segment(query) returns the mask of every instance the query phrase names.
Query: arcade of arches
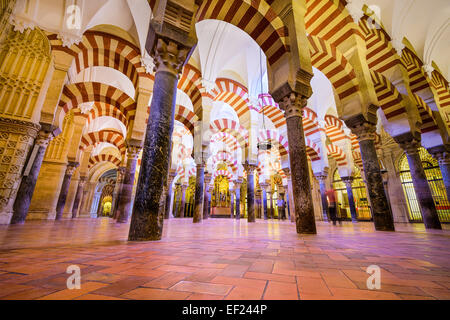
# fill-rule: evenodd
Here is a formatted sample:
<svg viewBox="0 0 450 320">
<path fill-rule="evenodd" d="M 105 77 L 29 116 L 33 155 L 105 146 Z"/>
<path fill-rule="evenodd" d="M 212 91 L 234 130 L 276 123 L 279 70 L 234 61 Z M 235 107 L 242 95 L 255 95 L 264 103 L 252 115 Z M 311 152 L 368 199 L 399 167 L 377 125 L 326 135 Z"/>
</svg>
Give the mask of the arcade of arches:
<svg viewBox="0 0 450 320">
<path fill-rule="evenodd" d="M 125 231 L 128 241 L 164 240 L 171 228 L 220 231 L 228 226 L 245 223 L 246 228 L 260 224 L 282 229 L 293 237 L 334 232 L 329 206 L 335 197 L 335 210 L 346 228 L 392 239 L 402 235 L 394 230 L 419 230 L 448 237 L 446 223 L 450 223 L 450 92 L 448 80 L 450 75 L 448 14 L 450 7 L 446 0 L 435 0 L 411 4 L 385 0 L 207 0 L 98 0 L 94 1 L 0 0 L 0 215 L 1 233 L 12 230 L 22 236 L 56 221 L 84 228 L 90 224 L 100 233 L 104 222 Z M 415 258 L 417 268 L 450 266 L 448 258 L 432 261 Z M 447 287 L 427 291 L 431 297 L 448 297 Z M 4 270 L 0 262 L 0 286 Z"/>
</svg>

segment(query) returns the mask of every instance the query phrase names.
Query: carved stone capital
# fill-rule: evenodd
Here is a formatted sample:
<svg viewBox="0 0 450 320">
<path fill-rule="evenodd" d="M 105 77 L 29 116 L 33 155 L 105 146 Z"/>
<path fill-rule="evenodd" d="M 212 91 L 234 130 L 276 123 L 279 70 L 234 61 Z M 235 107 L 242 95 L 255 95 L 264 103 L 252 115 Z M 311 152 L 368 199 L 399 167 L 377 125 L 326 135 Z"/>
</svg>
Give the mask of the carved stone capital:
<svg viewBox="0 0 450 320">
<path fill-rule="evenodd" d="M 315 174 L 315 176 L 319 181 L 321 183 L 325 183 L 326 179 L 327 179 L 328 175 L 321 172 L 322 173 Z"/>
<path fill-rule="evenodd" d="M 182 192 L 185 193 L 185 192 L 188 187 L 188 185 L 186 184 L 182 184 L 181 187 Z"/>
<path fill-rule="evenodd" d="M 48 145 L 53 138 L 53 134 L 50 132 L 42 131 L 41 129 L 38 134 L 34 143 L 40 147 L 48 148 L 47 147 Z"/>
<path fill-rule="evenodd" d="M 286 118 L 287 119 L 291 117 L 302 117 L 303 113 L 302 109 L 307 106 L 307 96 L 298 93 L 292 89 L 288 83 L 286 83 L 278 89 L 272 94 L 274 98 L 278 103 L 281 110 L 283 110 Z"/>
<path fill-rule="evenodd" d="M 208 173 L 205 173 L 204 178 L 204 183 L 207 185 L 209 185 L 210 181 L 211 183 L 212 178 L 212 174 Z"/>
<path fill-rule="evenodd" d="M 142 146 L 131 144 L 127 143 L 127 158 L 129 159 L 136 160 L 139 156 L 141 149 L 142 151 Z"/>
<path fill-rule="evenodd" d="M 427 149 L 430 154 L 438 161 L 440 165 L 450 165 L 450 146 L 441 145 L 435 147 L 429 148 Z"/>
<path fill-rule="evenodd" d="M 257 165 L 253 164 L 249 164 L 247 163 L 243 165 L 243 166 L 247 173 L 247 175 L 252 174 L 253 176 L 254 172 L 254 171 L 257 167 Z"/>
<path fill-rule="evenodd" d="M 86 185 L 87 180 L 87 176 L 80 176 L 79 183 L 77 184 L 81 187 L 84 187 L 85 183 Z"/>
<path fill-rule="evenodd" d="M 65 174 L 69 176 L 72 176 L 74 172 L 79 165 L 79 162 L 69 161 L 67 165 Z"/>
<path fill-rule="evenodd" d="M 341 177 L 342 181 L 345 183 L 346 187 L 351 187 L 354 179 L 352 176 L 347 176 L 349 177 Z"/>
<path fill-rule="evenodd" d="M 190 48 L 186 47 L 166 38 L 161 37 L 157 39 L 153 55 L 154 61 L 154 72 L 156 73 L 162 71 L 168 72 L 173 74 L 178 77 L 180 73 L 181 74 L 183 66 L 188 56 Z"/>
<path fill-rule="evenodd" d="M 405 152 L 407 155 L 411 155 L 419 153 L 419 149 L 421 146 L 421 142 L 420 144 L 421 138 L 420 133 L 416 132 L 414 133 L 410 132 L 406 132 L 406 133 L 393 137 L 393 138 Z"/>
<path fill-rule="evenodd" d="M 371 140 L 375 140 L 376 124 L 370 122 L 365 119 L 362 115 L 357 115 L 359 116 L 353 117 L 350 120 L 344 121 L 351 131 L 351 132 L 357 136 L 358 141 Z"/>
<path fill-rule="evenodd" d="M 290 173 L 290 168 L 284 168 L 282 169 L 285 174 L 288 180 L 289 179 L 290 179 L 291 174 Z"/>
</svg>

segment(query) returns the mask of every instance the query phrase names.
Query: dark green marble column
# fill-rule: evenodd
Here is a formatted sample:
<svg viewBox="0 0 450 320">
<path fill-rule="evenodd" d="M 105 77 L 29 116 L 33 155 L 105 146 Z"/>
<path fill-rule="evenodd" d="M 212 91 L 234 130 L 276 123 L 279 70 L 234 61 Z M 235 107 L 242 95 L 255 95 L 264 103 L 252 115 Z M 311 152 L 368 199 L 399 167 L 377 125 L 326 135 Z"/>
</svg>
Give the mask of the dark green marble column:
<svg viewBox="0 0 450 320">
<path fill-rule="evenodd" d="M 376 108 L 371 114 L 368 121 L 365 116 L 361 114 L 351 117 L 345 120 L 346 124 L 357 137 L 359 143 L 365 176 L 367 184 L 368 194 L 370 201 L 375 229 L 379 231 L 395 231 L 394 223 L 392 213 L 389 205 L 384 187 L 374 141 L 377 121 L 376 114 Z"/>
<path fill-rule="evenodd" d="M 307 158 L 306 147 L 302 118 L 303 114 L 302 109 L 307 105 L 307 99 L 311 94 L 311 88 L 303 83 L 298 83 L 300 92 L 295 92 L 288 83 L 287 83 L 271 94 L 279 104 L 281 109 L 285 111 L 284 115 L 286 119 L 288 140 L 289 142 L 289 154 L 290 170 L 292 181 L 292 190 L 294 206 L 291 210 L 291 215 L 294 208 L 295 211 L 296 231 L 300 234 L 316 234 L 316 228 L 309 172 L 309 167 Z M 305 81 L 310 82 L 312 75 L 302 70 L 301 74 Z"/>
<path fill-rule="evenodd" d="M 70 161 L 67 165 L 66 171 L 63 180 L 56 208 L 56 213 L 55 220 L 59 220 L 62 219 L 63 212 L 66 201 L 67 196 L 69 189 L 72 176 L 74 172 L 79 165 L 79 163 L 77 162 Z"/>
<path fill-rule="evenodd" d="M 127 160 L 126 167 L 122 183 L 121 192 L 117 209 L 117 223 L 127 223 L 131 212 L 132 195 L 134 183 L 136 168 L 139 155 L 141 147 L 137 145 L 133 145 L 129 143 L 127 147 Z"/>
<path fill-rule="evenodd" d="M 53 136 L 51 132 L 55 128 L 52 126 L 43 126 L 35 141 L 35 147 L 37 150 L 32 164 L 27 176 L 23 177 L 17 193 L 13 208 L 14 211 L 11 220 L 10 224 L 21 224 L 25 222 L 38 177 L 47 147 Z"/>
<path fill-rule="evenodd" d="M 247 172 L 247 202 L 248 218 L 248 222 L 255 222 L 255 214 L 254 183 L 254 170 L 256 169 L 256 165 L 251 165 L 247 164 L 245 167 Z"/>
<path fill-rule="evenodd" d="M 428 149 L 428 152 L 437 160 L 438 160 L 439 167 L 441 171 L 442 176 L 444 185 L 446 190 L 447 200 L 450 201 L 450 151 L 447 149 L 450 149 L 450 148 L 442 145 L 440 146 L 439 146 Z"/>
<path fill-rule="evenodd" d="M 262 183 L 260 183 L 260 185 L 262 193 L 262 200 L 263 210 L 264 220 L 268 220 L 267 196 L 267 192 L 268 184 Z"/>
<path fill-rule="evenodd" d="M 77 188 L 75 197 L 72 208 L 72 218 L 76 218 L 78 213 L 78 208 L 79 210 L 80 203 L 83 193 L 84 188 L 87 178 L 86 176 L 80 176 L 80 177 Z"/>
<path fill-rule="evenodd" d="M 342 181 L 345 183 L 347 192 L 349 205 L 350 209 L 352 222 L 357 222 L 357 216 L 355 204 L 354 199 L 353 191 L 352 187 L 353 177 L 341 177 Z"/>
<path fill-rule="evenodd" d="M 399 143 L 400 147 L 404 150 L 409 164 L 411 177 L 413 182 L 414 188 L 421 212 L 424 224 L 427 229 L 442 229 L 432 195 L 423 167 L 419 152 L 419 148 L 421 147 L 420 140 L 420 134 L 407 133 L 396 137 L 393 137 L 395 141 Z"/>
<path fill-rule="evenodd" d="M 160 240 L 162 235 L 164 215 L 160 210 L 163 194 L 163 189 L 168 176 L 170 154 L 174 121 L 174 115 L 178 77 L 182 70 L 183 65 L 188 55 L 189 48 L 183 46 L 176 42 L 161 36 L 151 22 L 147 43 L 152 43 L 148 49 L 154 59 L 155 67 L 155 76 L 152 99 L 143 149 L 143 153 L 133 209 L 128 239 L 141 241 L 152 240 Z M 179 31 L 174 30 L 174 35 Z"/>
<path fill-rule="evenodd" d="M 235 193 L 236 199 L 235 204 L 236 208 L 235 219 L 239 220 L 240 218 L 240 193 L 241 183 L 243 182 L 236 182 L 235 185 Z"/>
<path fill-rule="evenodd" d="M 316 177 L 319 181 L 320 192 L 321 196 L 321 200 L 323 215 L 323 219 L 326 223 L 327 222 L 329 221 L 328 216 L 328 204 L 326 192 L 326 183 L 327 175 L 322 173 L 314 175 L 316 176 Z"/>
<path fill-rule="evenodd" d="M 193 218 L 193 223 L 198 223 L 202 221 L 203 215 L 204 190 L 204 172 L 205 164 L 197 164 L 196 166 L 197 170 L 196 177 L 195 198 L 195 202 Z"/>
</svg>

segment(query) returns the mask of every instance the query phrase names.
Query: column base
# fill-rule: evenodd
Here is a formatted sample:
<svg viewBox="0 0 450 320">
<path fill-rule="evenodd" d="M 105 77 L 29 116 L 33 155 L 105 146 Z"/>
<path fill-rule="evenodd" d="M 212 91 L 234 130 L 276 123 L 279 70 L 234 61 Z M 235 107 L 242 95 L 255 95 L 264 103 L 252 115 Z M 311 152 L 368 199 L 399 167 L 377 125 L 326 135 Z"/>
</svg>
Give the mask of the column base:
<svg viewBox="0 0 450 320">
<path fill-rule="evenodd" d="M 0 212 L 0 225 L 6 225 L 10 224 L 10 223 L 13 213 L 14 212 L 11 211 L 7 212 Z"/>
</svg>

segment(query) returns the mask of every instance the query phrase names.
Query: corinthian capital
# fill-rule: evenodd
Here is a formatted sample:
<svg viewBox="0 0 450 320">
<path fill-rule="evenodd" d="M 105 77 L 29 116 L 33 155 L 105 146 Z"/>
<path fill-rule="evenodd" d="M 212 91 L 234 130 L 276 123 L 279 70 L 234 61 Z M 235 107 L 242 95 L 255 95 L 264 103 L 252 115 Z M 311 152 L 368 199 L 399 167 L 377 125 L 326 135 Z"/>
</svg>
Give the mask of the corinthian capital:
<svg viewBox="0 0 450 320">
<path fill-rule="evenodd" d="M 302 90 L 296 90 L 292 89 L 288 82 L 286 83 L 272 93 L 273 98 L 278 102 L 280 109 L 282 109 L 286 118 L 287 119 L 291 117 L 302 117 L 303 113 L 302 109 L 307 106 L 308 93 L 310 88 L 304 85 L 300 86 Z"/>
<path fill-rule="evenodd" d="M 141 150 L 143 148 L 140 146 L 128 144 L 127 147 L 127 155 L 128 159 L 132 159 L 134 160 L 138 158 Z"/>
<path fill-rule="evenodd" d="M 67 165 L 65 174 L 69 176 L 72 176 L 74 172 L 79 165 L 79 162 L 69 161 Z"/>
<path fill-rule="evenodd" d="M 412 155 L 418 153 L 421 146 L 421 138 L 420 133 L 416 132 L 406 132 L 406 133 L 393 137 L 393 138 L 405 152 L 408 155 Z"/>
<path fill-rule="evenodd" d="M 190 48 L 186 47 L 168 39 L 160 37 L 158 38 L 154 53 L 154 65 L 155 63 L 154 72 L 156 73 L 160 71 L 164 71 L 169 72 L 177 76 L 181 73 L 183 65 L 187 58 Z"/>
</svg>

